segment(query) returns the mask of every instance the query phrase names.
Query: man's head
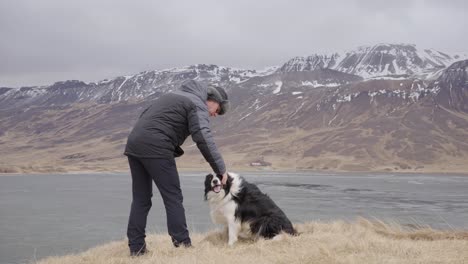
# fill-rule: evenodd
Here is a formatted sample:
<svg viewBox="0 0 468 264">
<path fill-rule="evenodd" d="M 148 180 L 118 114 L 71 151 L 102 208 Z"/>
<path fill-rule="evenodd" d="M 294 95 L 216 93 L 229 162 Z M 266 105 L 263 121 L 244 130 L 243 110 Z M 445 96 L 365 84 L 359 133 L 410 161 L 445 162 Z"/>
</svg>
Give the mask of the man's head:
<svg viewBox="0 0 468 264">
<path fill-rule="evenodd" d="M 208 86 L 208 90 L 207 105 L 210 116 L 214 116 L 221 115 L 225 114 L 229 109 L 230 105 L 229 103 L 227 94 L 223 88 L 216 86 Z"/>
</svg>

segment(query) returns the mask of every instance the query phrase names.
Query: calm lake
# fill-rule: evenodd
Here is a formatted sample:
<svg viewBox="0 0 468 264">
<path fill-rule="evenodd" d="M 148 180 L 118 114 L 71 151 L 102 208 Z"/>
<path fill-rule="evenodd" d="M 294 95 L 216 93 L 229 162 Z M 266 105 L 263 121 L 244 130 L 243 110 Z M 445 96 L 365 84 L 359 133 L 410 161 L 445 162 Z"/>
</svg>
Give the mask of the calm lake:
<svg viewBox="0 0 468 264">
<path fill-rule="evenodd" d="M 131 183 L 129 174 L 120 174 L 10 175 L 0 176 L 0 263 L 27 263 L 47 256 L 77 253 L 109 241 L 126 239 L 126 228 L 131 200 Z M 376 218 L 386 221 L 398 222 L 402 224 L 427 225 L 440 229 L 468 229 L 468 176 L 446 175 L 359 174 L 256 172 L 241 174 L 249 181 L 256 184 L 278 204 L 294 223 L 313 221 L 343 220 L 352 221 L 357 217 Z M 203 189 L 204 173 L 181 173 L 181 180 L 188 225 L 191 232 L 203 232 L 213 228 L 209 216 L 208 207 L 203 198 Z M 147 229 L 149 233 L 166 233 L 166 218 L 163 204 L 156 187 L 154 187 L 153 206 L 150 212 Z"/>
</svg>

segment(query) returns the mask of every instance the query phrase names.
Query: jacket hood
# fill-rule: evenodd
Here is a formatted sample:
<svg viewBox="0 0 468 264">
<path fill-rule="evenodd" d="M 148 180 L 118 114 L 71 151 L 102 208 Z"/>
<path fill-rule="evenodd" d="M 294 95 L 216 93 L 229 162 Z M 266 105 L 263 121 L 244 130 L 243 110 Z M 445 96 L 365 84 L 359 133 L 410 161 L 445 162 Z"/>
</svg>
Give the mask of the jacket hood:
<svg viewBox="0 0 468 264">
<path fill-rule="evenodd" d="M 193 94 L 200 98 L 201 100 L 206 101 L 208 96 L 207 92 L 208 86 L 199 82 L 193 80 L 189 80 L 189 81 L 184 82 L 179 89 L 181 91 Z"/>
</svg>

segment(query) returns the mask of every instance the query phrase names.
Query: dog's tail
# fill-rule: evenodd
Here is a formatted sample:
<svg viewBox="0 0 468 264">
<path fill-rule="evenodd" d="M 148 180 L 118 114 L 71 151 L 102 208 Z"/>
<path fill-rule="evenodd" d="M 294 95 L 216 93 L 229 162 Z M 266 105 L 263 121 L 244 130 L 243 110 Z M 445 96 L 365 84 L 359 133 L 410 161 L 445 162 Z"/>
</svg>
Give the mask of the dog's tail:
<svg viewBox="0 0 468 264">
<path fill-rule="evenodd" d="M 302 233 L 300 233 L 294 228 L 293 228 L 291 233 L 289 233 L 290 235 L 294 236 L 298 236 Z"/>
<path fill-rule="evenodd" d="M 287 226 L 289 227 L 283 229 L 284 232 L 290 235 L 295 236 L 299 236 L 300 234 L 292 225 L 291 226 Z"/>
</svg>

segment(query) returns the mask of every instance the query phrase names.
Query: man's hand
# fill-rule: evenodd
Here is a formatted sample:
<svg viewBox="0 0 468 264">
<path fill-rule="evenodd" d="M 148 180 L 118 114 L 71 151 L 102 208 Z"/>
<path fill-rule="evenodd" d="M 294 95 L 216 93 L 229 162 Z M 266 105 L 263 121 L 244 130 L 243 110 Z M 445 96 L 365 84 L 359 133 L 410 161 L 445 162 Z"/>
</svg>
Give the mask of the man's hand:
<svg viewBox="0 0 468 264">
<path fill-rule="evenodd" d="M 222 176 L 222 184 L 225 185 L 226 185 L 228 177 L 228 173 L 226 171 Z"/>
</svg>

